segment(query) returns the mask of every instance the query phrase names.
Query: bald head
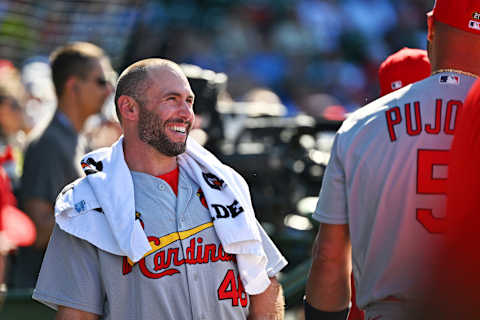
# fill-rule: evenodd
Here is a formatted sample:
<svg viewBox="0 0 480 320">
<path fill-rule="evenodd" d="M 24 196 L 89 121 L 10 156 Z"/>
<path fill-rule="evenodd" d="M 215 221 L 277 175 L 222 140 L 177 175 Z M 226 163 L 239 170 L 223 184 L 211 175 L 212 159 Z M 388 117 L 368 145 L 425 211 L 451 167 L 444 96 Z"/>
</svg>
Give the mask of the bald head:
<svg viewBox="0 0 480 320">
<path fill-rule="evenodd" d="M 180 66 L 174 62 L 166 59 L 156 58 L 151 58 L 138 61 L 126 68 L 121 74 L 118 79 L 115 95 L 115 103 L 117 116 L 120 122 L 122 121 L 118 105 L 118 98 L 123 95 L 131 97 L 140 105 L 144 105 L 147 90 L 151 87 L 154 82 L 153 79 L 154 71 L 170 70 L 186 78 Z"/>
</svg>

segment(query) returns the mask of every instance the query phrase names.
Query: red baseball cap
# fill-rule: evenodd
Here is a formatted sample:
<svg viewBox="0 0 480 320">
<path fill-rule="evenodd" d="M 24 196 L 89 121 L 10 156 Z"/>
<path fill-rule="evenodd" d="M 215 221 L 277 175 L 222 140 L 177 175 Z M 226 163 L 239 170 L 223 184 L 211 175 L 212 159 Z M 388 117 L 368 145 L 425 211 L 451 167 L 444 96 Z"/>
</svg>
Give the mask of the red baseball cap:
<svg viewBox="0 0 480 320">
<path fill-rule="evenodd" d="M 433 19 L 470 33 L 480 34 L 480 0 L 436 0 L 433 10 L 427 14 L 433 18 Z"/>
<path fill-rule="evenodd" d="M 389 56 L 380 66 L 378 71 L 380 87 L 380 95 L 383 96 L 407 85 L 426 78 L 431 75 L 431 68 L 426 50 L 407 48 L 406 47 Z"/>
<path fill-rule="evenodd" d="M 28 246 L 33 244 L 36 238 L 36 229 L 32 220 L 23 212 L 16 208 L 16 200 L 10 188 L 10 182 L 4 169 L 0 165 L 0 231 L 15 247 L 22 246 Z"/>
</svg>

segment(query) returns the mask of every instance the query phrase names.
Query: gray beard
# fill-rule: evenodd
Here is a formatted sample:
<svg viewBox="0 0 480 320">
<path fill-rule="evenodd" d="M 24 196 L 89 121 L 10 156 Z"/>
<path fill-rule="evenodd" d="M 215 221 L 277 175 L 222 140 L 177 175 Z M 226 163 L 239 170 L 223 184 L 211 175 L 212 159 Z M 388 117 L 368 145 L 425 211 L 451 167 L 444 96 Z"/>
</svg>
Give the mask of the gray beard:
<svg viewBox="0 0 480 320">
<path fill-rule="evenodd" d="M 159 119 L 159 117 L 148 111 L 140 107 L 138 127 L 138 133 L 140 140 L 148 144 L 164 155 L 171 157 L 174 157 L 185 152 L 186 148 L 186 141 L 177 143 L 171 141 L 166 134 L 166 124 L 169 122 L 176 122 L 174 121 L 170 121 L 164 122 Z M 187 128 L 187 137 L 190 130 L 190 124 Z"/>
</svg>

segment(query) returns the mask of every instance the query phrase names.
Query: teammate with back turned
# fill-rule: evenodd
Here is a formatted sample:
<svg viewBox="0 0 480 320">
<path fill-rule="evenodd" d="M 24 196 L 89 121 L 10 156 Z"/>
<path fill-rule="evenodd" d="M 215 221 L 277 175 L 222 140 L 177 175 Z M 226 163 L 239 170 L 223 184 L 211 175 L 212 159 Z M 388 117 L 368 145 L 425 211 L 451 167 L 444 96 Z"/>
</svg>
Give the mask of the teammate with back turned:
<svg viewBox="0 0 480 320">
<path fill-rule="evenodd" d="M 353 267 L 357 294 L 357 303 L 366 313 L 366 319 L 410 319 L 418 302 L 431 285 L 431 274 L 435 267 L 437 251 L 441 246 L 446 225 L 445 221 L 448 159 L 449 150 L 458 117 L 468 91 L 480 72 L 480 0 L 437 0 L 433 10 L 428 15 L 428 50 L 433 74 L 426 79 L 391 93 L 354 112 L 344 123 L 337 133 L 314 216 L 320 222 L 319 231 L 313 248 L 313 262 L 307 284 L 305 307 L 307 319 L 346 319 L 350 294 L 349 275 Z"/>
<path fill-rule="evenodd" d="M 413 83 L 424 79 L 430 76 L 431 72 L 431 66 L 428 58 L 428 54 L 426 50 L 410 48 L 405 47 L 400 50 L 392 54 L 385 59 L 379 67 L 378 74 L 378 78 L 380 89 L 380 97 Z M 356 302 L 356 295 L 353 274 L 351 280 L 351 305 L 350 312 L 348 316 L 348 320 L 365 320 L 364 312 L 359 309 Z"/>
</svg>

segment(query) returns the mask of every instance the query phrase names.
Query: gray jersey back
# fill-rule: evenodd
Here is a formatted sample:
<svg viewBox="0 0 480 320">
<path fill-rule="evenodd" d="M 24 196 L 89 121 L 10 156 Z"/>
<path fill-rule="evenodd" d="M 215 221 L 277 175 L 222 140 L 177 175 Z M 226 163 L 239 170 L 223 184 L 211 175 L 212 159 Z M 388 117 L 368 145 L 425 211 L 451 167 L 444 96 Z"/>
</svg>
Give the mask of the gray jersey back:
<svg viewBox="0 0 480 320">
<path fill-rule="evenodd" d="M 333 224 L 349 224 L 352 246 L 353 270 L 356 281 L 358 305 L 363 308 L 370 303 L 392 296 L 409 299 L 421 294 L 417 290 L 425 285 L 435 267 L 433 256 L 440 243 L 445 227 L 446 183 L 448 164 L 448 154 L 454 131 L 457 111 L 462 107 L 464 99 L 475 78 L 457 73 L 442 72 L 385 96 L 358 110 L 349 117 L 338 131 L 314 216 L 318 221 Z"/>
<path fill-rule="evenodd" d="M 104 319 L 124 320 L 133 319 L 247 319 L 249 300 L 241 285 L 234 256 L 224 252 L 213 226 L 209 212 L 202 204 L 204 200 L 198 185 L 180 171 L 178 197 L 174 195 L 170 187 L 165 181 L 143 173 L 133 172 L 136 211 L 149 239 L 155 246 L 153 252 L 131 267 L 125 258 L 107 253 L 86 242 L 67 234 L 56 227 L 52 236 L 33 297 L 53 307 L 64 305 L 102 315 Z M 262 229 L 263 245 L 268 258 L 268 273 L 271 277 L 285 266 L 285 260 Z"/>
</svg>

